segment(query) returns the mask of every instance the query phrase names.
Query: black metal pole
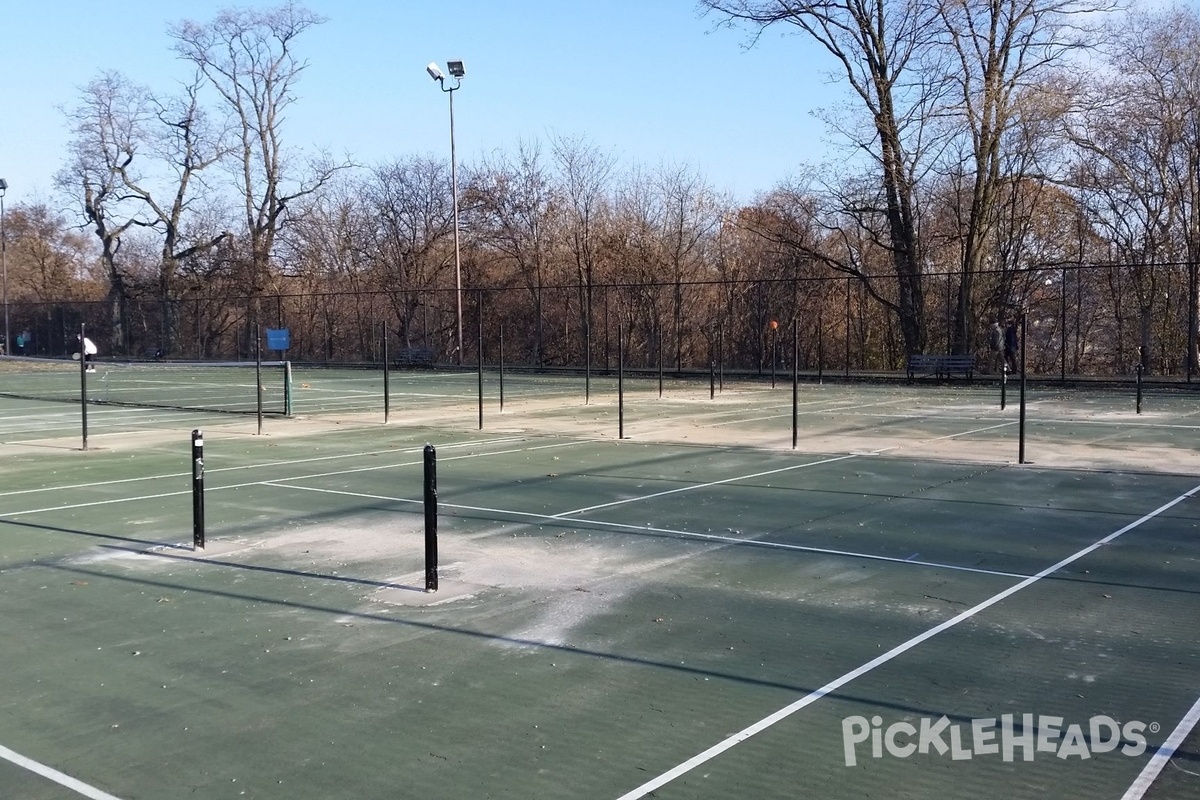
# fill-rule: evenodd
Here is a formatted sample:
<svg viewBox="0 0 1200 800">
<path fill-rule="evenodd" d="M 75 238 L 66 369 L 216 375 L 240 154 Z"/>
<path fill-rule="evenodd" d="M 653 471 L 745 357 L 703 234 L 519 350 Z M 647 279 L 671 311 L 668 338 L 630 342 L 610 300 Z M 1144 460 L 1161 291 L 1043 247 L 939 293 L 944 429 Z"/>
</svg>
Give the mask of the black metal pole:
<svg viewBox="0 0 1200 800">
<path fill-rule="evenodd" d="M 388 324 L 384 321 L 383 330 L 383 344 L 382 348 L 383 368 L 384 421 L 386 425 L 389 421 L 390 407 L 390 376 L 389 353 L 389 335 Z"/>
<path fill-rule="evenodd" d="M 818 385 L 823 384 L 823 364 L 824 360 L 823 347 L 823 314 L 818 314 L 817 342 L 818 382 Z"/>
<path fill-rule="evenodd" d="M 425 525 L 425 592 L 436 592 L 438 588 L 438 553 L 437 530 L 438 526 L 436 464 L 436 449 L 428 443 L 424 448 L 424 503 Z"/>
<path fill-rule="evenodd" d="M 483 301 L 482 290 L 477 295 L 477 385 L 478 407 L 478 427 L 481 431 L 484 426 L 483 376 Z"/>
<path fill-rule="evenodd" d="M 1027 376 L 1026 359 L 1026 330 L 1027 316 L 1023 311 L 1021 316 L 1020 367 L 1021 372 L 1020 389 L 1019 438 L 1019 464 L 1026 464 L 1025 453 L 1026 415 L 1026 380 Z"/>
<path fill-rule="evenodd" d="M 624 349 L 623 326 L 619 321 L 617 330 L 618 348 L 618 419 L 619 423 L 618 438 L 623 440 L 624 436 Z"/>
<path fill-rule="evenodd" d="M 710 389 L 710 400 L 715 399 L 716 389 L 715 364 L 714 347 L 714 337 L 710 337 L 709 342 L 709 367 Z"/>
<path fill-rule="evenodd" d="M 263 407 L 261 369 L 261 332 L 258 322 L 254 326 L 255 343 L 256 385 L 256 403 L 257 425 L 257 434 L 261 436 L 263 429 Z"/>
<path fill-rule="evenodd" d="M 87 379 L 86 325 L 82 322 L 80 326 L 79 343 L 80 376 L 81 384 L 81 418 L 82 450 L 88 450 L 88 404 Z"/>
<path fill-rule="evenodd" d="M 201 429 L 193 429 L 192 434 L 192 497 L 193 519 L 193 549 L 205 549 L 204 490 L 203 435 Z"/>
<path fill-rule="evenodd" d="M 718 368 L 718 390 L 723 393 L 724 363 L 724 347 L 723 324 L 718 326 L 718 346 L 717 350 Z"/>
<path fill-rule="evenodd" d="M 849 380 L 850 370 L 851 332 L 850 312 L 851 300 L 851 285 L 850 280 L 848 277 L 846 283 L 845 308 L 845 378 Z"/>
<path fill-rule="evenodd" d="M 798 370 L 799 340 L 798 317 L 793 320 L 793 349 L 792 372 L 792 449 L 796 449 L 798 445 Z"/>
<path fill-rule="evenodd" d="M 657 350 L 657 366 L 658 388 L 658 395 L 661 400 L 663 393 L 663 356 L 662 337 L 661 324 L 656 328 Z"/>
<path fill-rule="evenodd" d="M 504 329 L 502 323 L 499 332 L 499 410 L 503 414 L 504 406 Z"/>
<path fill-rule="evenodd" d="M 1067 305 L 1066 296 L 1067 270 L 1065 265 L 1061 268 L 1060 303 L 1060 378 L 1062 385 L 1066 386 L 1067 352 Z"/>
<path fill-rule="evenodd" d="M 585 405 L 590 404 L 590 384 L 592 368 L 591 324 L 590 319 L 585 329 Z"/>
<path fill-rule="evenodd" d="M 772 320 L 771 335 L 771 389 L 776 388 L 776 374 L 777 352 L 777 321 Z"/>
<path fill-rule="evenodd" d="M 1143 377 L 1144 367 L 1140 360 L 1136 367 L 1136 413 L 1140 415 L 1142 412 L 1143 390 Z"/>
</svg>

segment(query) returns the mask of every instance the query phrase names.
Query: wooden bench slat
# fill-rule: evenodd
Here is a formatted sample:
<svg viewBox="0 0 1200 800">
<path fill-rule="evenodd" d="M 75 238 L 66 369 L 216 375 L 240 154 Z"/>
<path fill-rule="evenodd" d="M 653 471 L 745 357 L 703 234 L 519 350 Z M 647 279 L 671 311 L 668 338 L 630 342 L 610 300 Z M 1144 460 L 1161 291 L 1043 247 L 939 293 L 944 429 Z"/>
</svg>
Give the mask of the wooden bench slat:
<svg viewBox="0 0 1200 800">
<path fill-rule="evenodd" d="M 946 354 L 915 354 L 908 357 L 907 373 L 910 382 L 919 374 L 932 374 L 939 378 L 944 376 L 948 378 L 953 373 L 963 374 L 969 380 L 973 379 L 975 363 L 974 357 L 970 355 Z"/>
<path fill-rule="evenodd" d="M 394 357 L 394 364 L 399 367 L 432 367 L 435 363 L 435 352 L 433 348 L 425 347 L 417 347 L 413 348 L 401 348 Z"/>
</svg>

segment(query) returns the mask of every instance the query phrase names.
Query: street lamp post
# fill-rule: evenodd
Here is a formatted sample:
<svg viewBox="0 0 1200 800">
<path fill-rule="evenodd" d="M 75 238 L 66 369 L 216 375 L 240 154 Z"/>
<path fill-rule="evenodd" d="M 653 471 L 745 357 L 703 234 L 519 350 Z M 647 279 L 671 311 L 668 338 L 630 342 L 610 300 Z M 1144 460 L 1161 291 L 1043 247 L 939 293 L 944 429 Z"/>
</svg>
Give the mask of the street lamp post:
<svg viewBox="0 0 1200 800">
<path fill-rule="evenodd" d="M 431 78 L 438 82 L 442 90 L 449 94 L 450 134 L 454 241 L 457 323 L 457 361 L 460 366 L 463 362 L 464 352 L 460 242 L 457 176 L 455 146 L 453 93 L 461 87 L 461 79 L 465 74 L 463 61 L 447 61 L 447 69 L 456 82 L 451 88 L 446 86 L 445 76 L 435 62 L 431 62 L 426 69 Z"/>
<path fill-rule="evenodd" d="M 7 356 L 12 354 L 9 320 L 9 311 L 7 277 L 6 250 L 6 238 L 4 224 L 4 198 L 8 185 L 6 179 L 0 178 L 0 271 L 2 271 L 4 318 L 4 352 Z"/>
</svg>

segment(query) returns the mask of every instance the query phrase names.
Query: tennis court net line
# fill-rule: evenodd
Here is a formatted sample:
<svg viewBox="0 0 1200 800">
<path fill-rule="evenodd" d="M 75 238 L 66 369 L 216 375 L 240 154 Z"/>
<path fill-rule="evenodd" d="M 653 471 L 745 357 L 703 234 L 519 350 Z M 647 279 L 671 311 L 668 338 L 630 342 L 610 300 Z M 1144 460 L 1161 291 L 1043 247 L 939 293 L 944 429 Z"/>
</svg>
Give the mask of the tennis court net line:
<svg viewBox="0 0 1200 800">
<path fill-rule="evenodd" d="M 0 395 L 14 398 L 78 403 L 84 395 L 85 379 L 87 403 L 96 404 L 247 414 L 257 414 L 261 402 L 262 414 L 290 417 L 292 408 L 291 365 L 286 361 L 252 362 L 93 362 L 94 372 L 84 373 L 78 361 L 63 359 L 0 357 Z"/>
</svg>

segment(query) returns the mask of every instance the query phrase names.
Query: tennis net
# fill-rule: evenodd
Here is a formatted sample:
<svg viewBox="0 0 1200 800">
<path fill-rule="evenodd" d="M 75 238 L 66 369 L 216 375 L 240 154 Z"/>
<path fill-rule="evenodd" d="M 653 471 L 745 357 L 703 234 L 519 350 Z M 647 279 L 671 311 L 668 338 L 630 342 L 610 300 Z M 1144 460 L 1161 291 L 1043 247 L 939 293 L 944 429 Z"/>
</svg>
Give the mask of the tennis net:
<svg viewBox="0 0 1200 800">
<path fill-rule="evenodd" d="M 260 381 L 256 381 L 256 362 L 94 362 L 95 372 L 86 374 L 88 403 L 248 414 L 257 414 L 260 390 L 263 414 L 288 416 L 291 411 L 291 371 L 289 361 L 261 362 Z M 81 397 L 81 368 L 77 361 L 62 359 L 0 357 L 0 396 L 38 400 L 79 402 Z"/>
</svg>

